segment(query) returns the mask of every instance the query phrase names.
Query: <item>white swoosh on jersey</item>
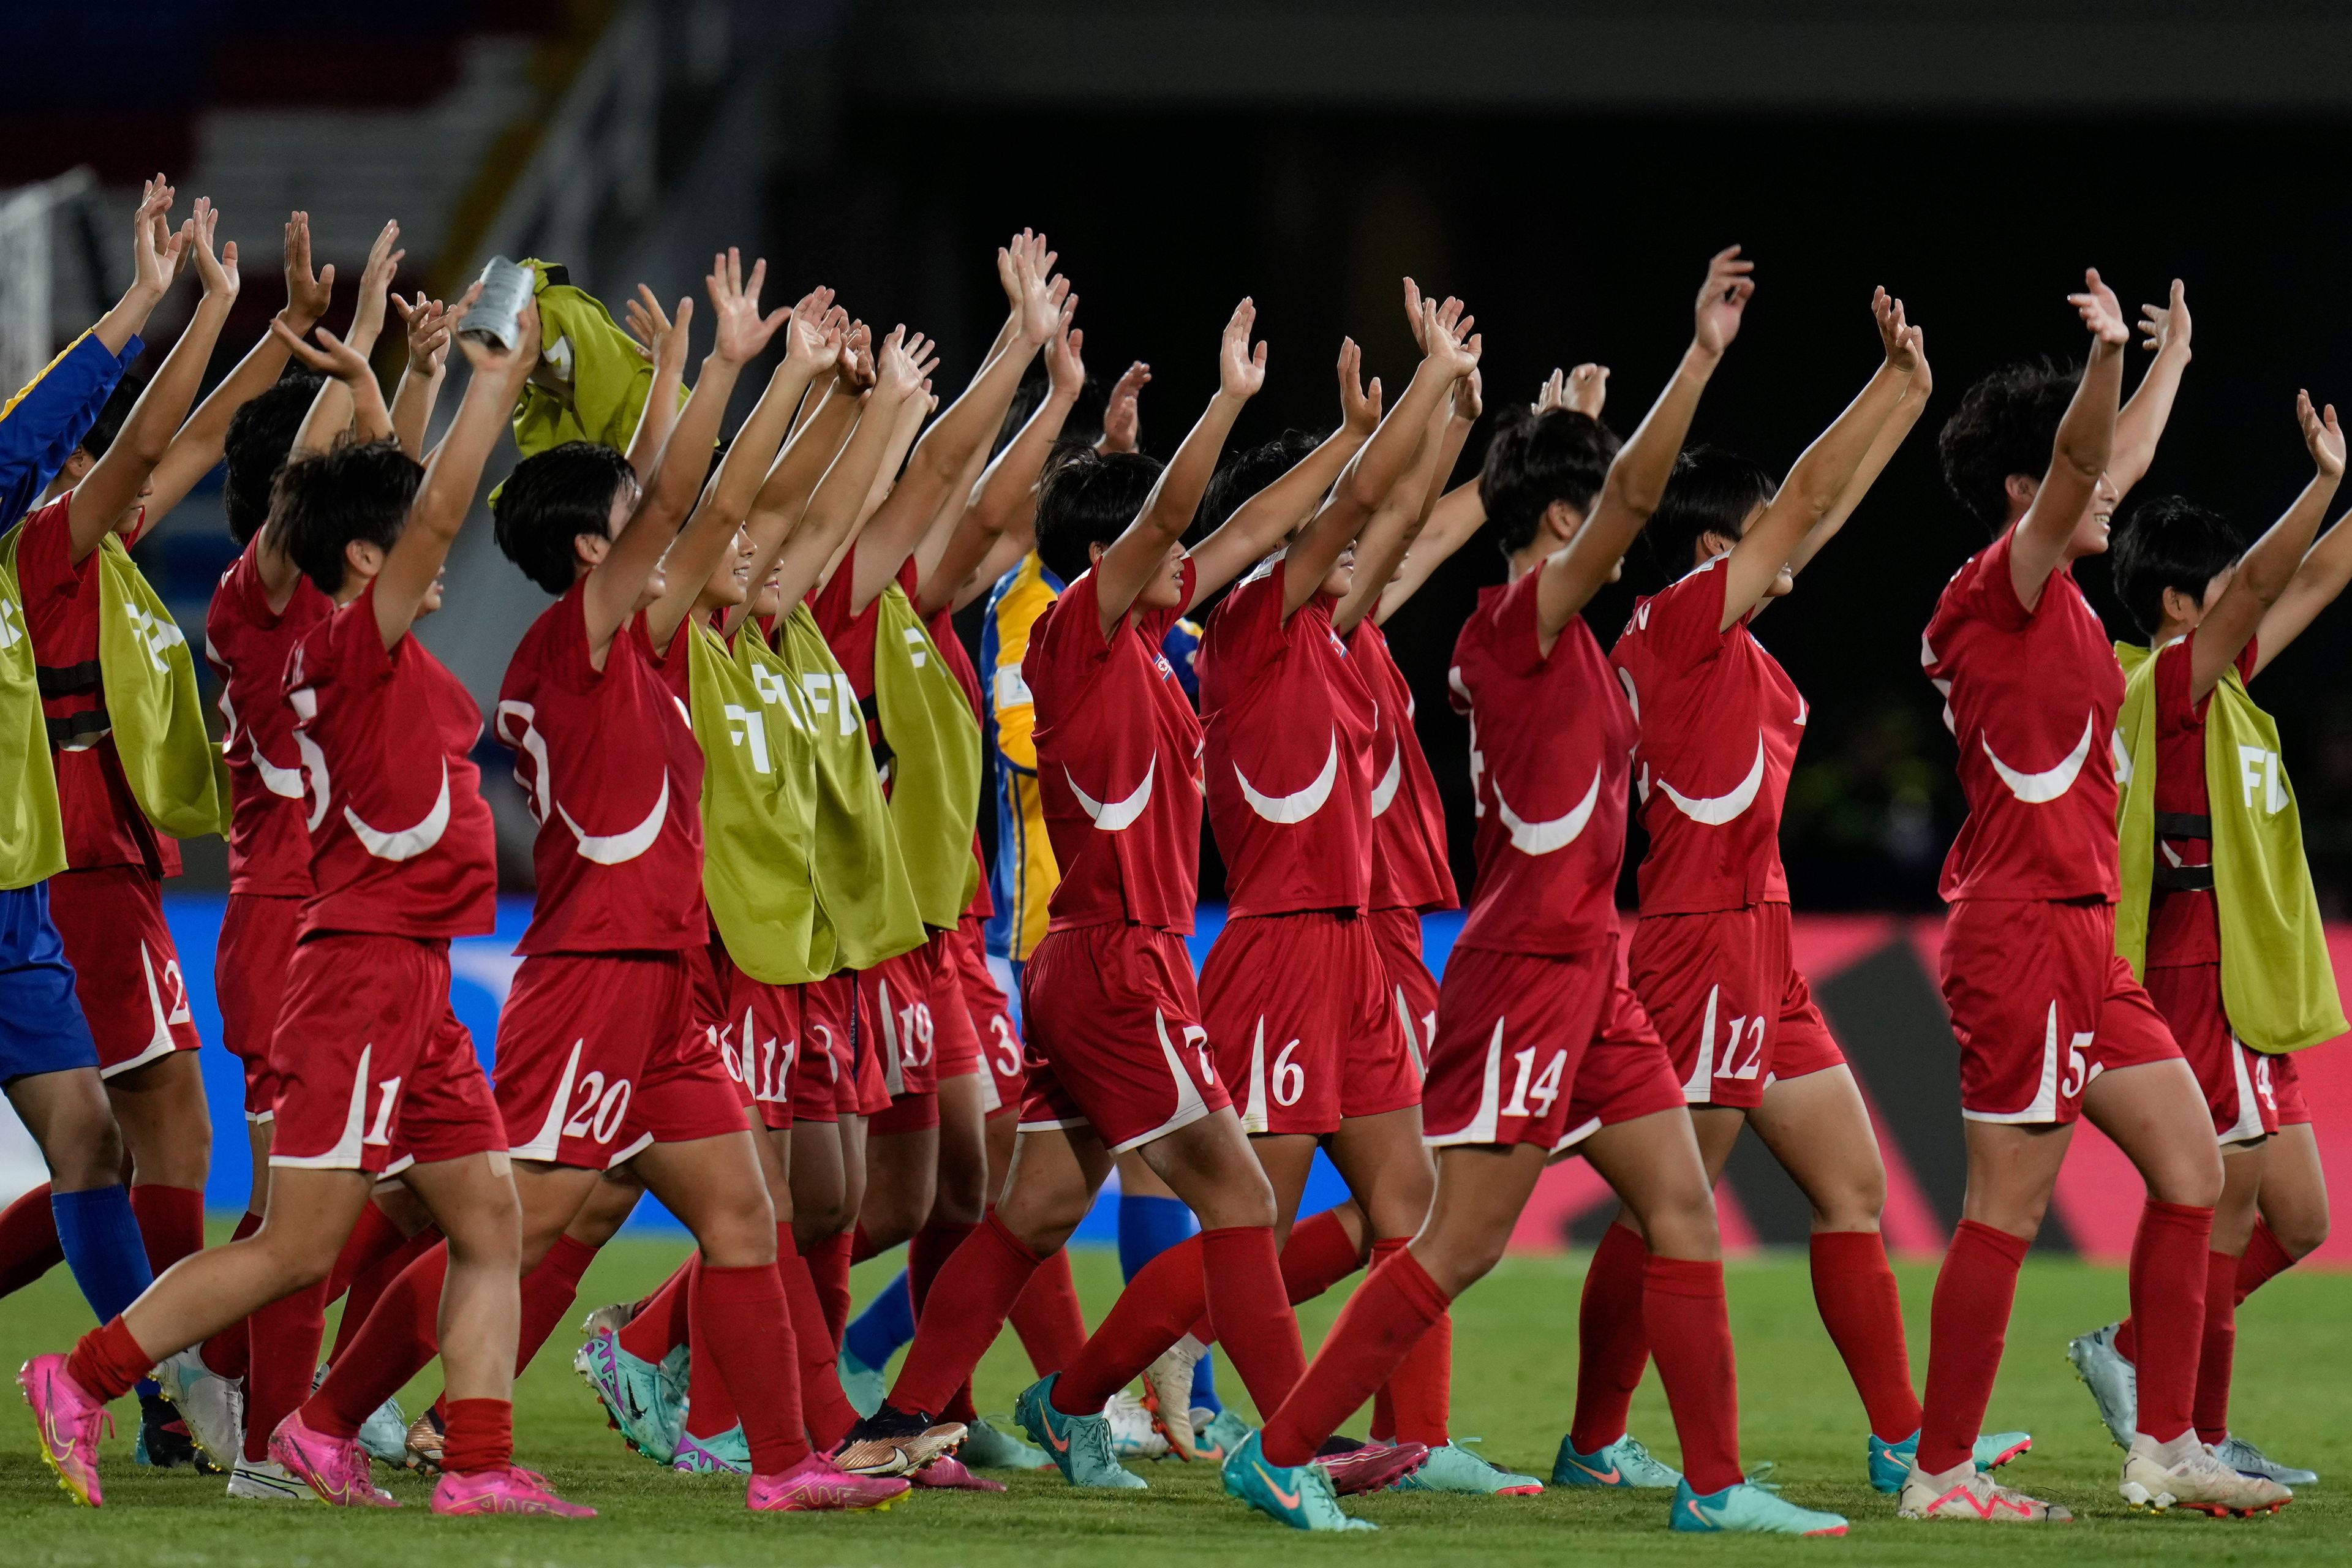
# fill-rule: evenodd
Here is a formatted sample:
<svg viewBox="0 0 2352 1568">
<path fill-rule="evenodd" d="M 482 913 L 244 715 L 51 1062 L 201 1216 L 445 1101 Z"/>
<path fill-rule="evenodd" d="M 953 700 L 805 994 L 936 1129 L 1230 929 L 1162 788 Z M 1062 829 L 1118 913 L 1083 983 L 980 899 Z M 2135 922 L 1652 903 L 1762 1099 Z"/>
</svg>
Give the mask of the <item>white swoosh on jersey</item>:
<svg viewBox="0 0 2352 1568">
<path fill-rule="evenodd" d="M 331 793 L 331 783 L 323 750 L 306 732 L 297 730 L 295 737 L 303 769 L 308 773 L 316 801 L 306 821 L 306 830 L 316 833 L 325 818 Z"/>
<path fill-rule="evenodd" d="M 2091 751 L 2095 726 L 2095 714 L 2087 716 L 2084 731 L 2072 752 L 2058 765 L 2041 773 L 2024 773 L 2008 766 L 1992 750 L 1988 738 L 1980 734 L 1980 745 L 2002 783 L 2018 800 L 2026 804 L 2044 804 L 2061 797 L 2072 787 Z"/>
<path fill-rule="evenodd" d="M 1267 795 L 1256 790 L 1236 763 L 1233 768 L 1247 805 L 1262 818 L 1279 825 L 1297 824 L 1310 817 L 1327 803 L 1336 780 L 1339 761 L 1335 729 L 1325 764 L 1316 779 L 1301 790 L 1286 795 Z"/>
<path fill-rule="evenodd" d="M 1402 773 L 1402 743 L 1392 752 L 1391 763 L 1384 775 L 1375 785 L 1370 795 L 1370 816 L 1377 817 L 1382 816 L 1392 803 L 1401 784 Z"/>
<path fill-rule="evenodd" d="M 1565 816 L 1546 821 L 1529 822 L 1518 816 L 1504 799 L 1497 782 L 1496 788 L 1496 802 L 1513 847 L 1532 857 L 1551 853 L 1574 842 L 1585 828 L 1597 803 L 1602 768 L 1597 764 L 1593 780 L 1582 800 Z"/>
<path fill-rule="evenodd" d="M 1098 829 L 1108 832 L 1120 832 L 1133 825 L 1147 808 L 1152 793 L 1156 770 L 1156 756 L 1148 767 L 1145 778 L 1132 794 L 1123 800 L 1108 804 L 1095 800 L 1081 788 L 1065 767 L 1066 779 L 1076 801 Z"/>
<path fill-rule="evenodd" d="M 303 774 L 300 767 L 280 768 L 272 763 L 261 751 L 257 742 L 248 736 L 248 753 L 266 789 L 273 795 L 289 799 L 300 799 L 304 794 Z"/>
<path fill-rule="evenodd" d="M 1660 777 L 1655 781 L 1658 787 L 1685 816 L 1705 826 L 1721 826 L 1731 822 L 1747 810 L 1756 799 L 1766 772 L 1766 739 L 1759 730 L 1757 752 L 1749 772 L 1733 791 L 1717 797 L 1687 797 Z"/>
<path fill-rule="evenodd" d="M 370 855 L 394 862 L 407 861 L 433 848 L 440 840 L 449 822 L 452 808 L 446 759 L 441 763 L 441 781 L 436 801 L 425 817 L 411 827 L 386 833 L 367 824 L 347 804 L 343 816 Z"/>
<path fill-rule="evenodd" d="M 575 837 L 579 855 L 598 865 L 614 866 L 634 859 L 646 851 L 657 839 L 666 820 L 669 800 L 668 779 L 665 770 L 660 794 L 649 815 L 635 826 L 622 833 L 607 836 L 588 836 L 559 801 L 554 807 L 563 822 Z"/>
</svg>

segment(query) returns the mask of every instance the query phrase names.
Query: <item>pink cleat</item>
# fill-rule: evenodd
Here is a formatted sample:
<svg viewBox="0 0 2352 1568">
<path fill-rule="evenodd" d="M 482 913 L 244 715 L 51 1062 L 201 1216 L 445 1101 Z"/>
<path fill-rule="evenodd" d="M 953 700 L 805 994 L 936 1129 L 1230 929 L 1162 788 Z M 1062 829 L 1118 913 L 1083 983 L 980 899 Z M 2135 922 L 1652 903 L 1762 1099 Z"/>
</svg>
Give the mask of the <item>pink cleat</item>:
<svg viewBox="0 0 2352 1568">
<path fill-rule="evenodd" d="M 1316 1460 L 1329 1475 L 1336 1496 L 1354 1496 L 1385 1489 L 1427 1464 L 1430 1450 L 1420 1442 L 1403 1442 L 1390 1446 L 1365 1445 L 1344 1454 L 1321 1456 Z"/>
<path fill-rule="evenodd" d="M 268 1443 L 268 1457 L 308 1485 L 320 1500 L 338 1507 L 398 1508 L 399 1500 L 373 1483 L 368 1455 L 356 1439 L 337 1439 L 305 1425 L 298 1410 L 290 1414 L 274 1429 Z"/>
<path fill-rule="evenodd" d="M 835 1469 L 829 1456 L 814 1454 L 784 1472 L 752 1476 L 747 1488 L 746 1507 L 752 1511 L 885 1510 L 907 1493 L 910 1483 L 905 1479 L 850 1475 Z"/>
<path fill-rule="evenodd" d="M 908 1478 L 915 1487 L 942 1489 L 963 1489 L 985 1492 L 1003 1492 L 1008 1489 L 1005 1483 L 976 1474 L 952 1455 L 944 1455 L 921 1468 L 911 1473 Z"/>
<path fill-rule="evenodd" d="M 556 1495 L 539 1474 L 510 1465 L 503 1469 L 459 1473 L 445 1472 L 436 1486 L 430 1507 L 436 1515 L 470 1515 L 491 1514 L 540 1515 L 569 1519 L 595 1518 L 594 1508 L 566 1501 Z"/>
<path fill-rule="evenodd" d="M 97 1465 L 100 1436 L 112 1434 L 112 1420 L 104 1405 L 89 1395 L 68 1373 L 65 1354 L 52 1353 L 36 1357 L 23 1364 L 16 1378 L 36 1419 L 44 1460 L 58 1476 L 59 1486 L 79 1505 L 98 1509 L 104 1501 Z"/>
</svg>

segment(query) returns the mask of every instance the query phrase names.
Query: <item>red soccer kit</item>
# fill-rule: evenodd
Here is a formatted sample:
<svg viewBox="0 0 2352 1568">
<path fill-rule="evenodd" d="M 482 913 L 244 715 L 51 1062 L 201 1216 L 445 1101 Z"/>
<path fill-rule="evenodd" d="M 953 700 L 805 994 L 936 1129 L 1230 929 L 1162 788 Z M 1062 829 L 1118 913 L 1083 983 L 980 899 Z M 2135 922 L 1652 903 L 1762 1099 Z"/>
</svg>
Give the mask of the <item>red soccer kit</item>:
<svg viewBox="0 0 2352 1568">
<path fill-rule="evenodd" d="M 1470 719 L 1478 873 L 1473 901 L 1441 988 L 1436 1037 L 1423 1097 L 1428 1142 L 1434 1145 L 1534 1143 L 1561 1151 L 1596 1127 L 1682 1104 L 1664 1048 L 1621 975 L 1612 895 L 1625 841 L 1629 757 L 1637 735 L 1632 708 L 1585 620 L 1572 616 L 1547 654 L 1538 642 L 1538 569 L 1506 586 L 1487 589 L 1458 637 L 1449 680 L 1455 706 Z M 1583 1095 L 1587 1060 L 1605 1040 L 1609 1096 Z"/>
<path fill-rule="evenodd" d="M 1611 658 L 1639 726 L 1634 786 L 1650 847 L 1639 869 L 1640 913 L 1630 953 L 1632 982 L 1668 1047 L 1688 1103 L 1756 1107 L 1769 1083 L 1841 1065 L 1843 1059 L 1790 956 L 1788 891 L 1777 844 L 1786 788 L 1808 710 L 1783 668 L 1753 638 L 1746 617 L 1723 631 L 1726 568 L 1720 556 L 1638 604 Z"/>
<path fill-rule="evenodd" d="M 448 940 L 494 929 L 497 880 L 495 830 L 469 752 L 480 731 L 479 711 L 467 689 L 410 634 L 387 651 L 376 621 L 373 584 L 299 638 L 282 678 L 317 802 L 310 836 L 312 891 L 305 904 L 271 1060 L 280 1080 L 271 1165 L 377 1172 L 507 1149 L 506 1133 L 468 1037 L 449 1005 Z"/>
<path fill-rule="evenodd" d="M 1193 928 L 1199 849 L 1201 722 L 1160 647 L 1192 595 L 1195 573 L 1186 562 L 1178 607 L 1131 611 L 1104 635 L 1094 573 L 1080 575 L 1034 625 L 1022 673 L 1034 698 L 1039 785 L 1048 833 L 1062 878 L 1049 902 L 1049 928 L 1023 972 L 1024 1016 L 1033 1053 L 1021 1125 L 1029 1130 L 1087 1124 L 1117 1153 L 1186 1126 L 1231 1104 L 1213 1065 L 1185 937 Z"/>
<path fill-rule="evenodd" d="M 16 570 L 56 773 L 68 869 L 50 879 L 51 913 L 76 973 L 77 994 L 98 1047 L 101 1074 L 111 1078 L 174 1051 L 199 1049 L 180 959 L 161 907 L 160 879 L 181 874 L 177 842 L 154 831 L 131 794 L 116 748 L 99 660 L 100 592 L 99 552 L 72 562 L 68 496 L 63 496 L 24 519 L 17 546 Z M 164 624 L 150 635 L 176 642 L 178 630 Z"/>
<path fill-rule="evenodd" d="M 2101 624 L 2069 570 L 2053 571 L 2033 611 L 2018 599 L 2010 567 L 2012 533 L 2005 533 L 1951 578 L 1922 639 L 1921 663 L 1946 701 L 1945 719 L 1958 743 L 1958 773 L 1969 811 L 1942 870 L 1941 894 L 1951 906 L 1942 953 L 1942 987 L 1960 1048 L 1963 1115 L 1976 1121 L 2052 1125 L 2077 1120 L 2083 1089 L 2096 1072 L 2179 1055 L 2160 1016 L 2114 948 L 2114 906 L 2118 894 L 2115 723 L 2125 681 Z"/>
<path fill-rule="evenodd" d="M 719 1060 L 692 1026 L 693 982 L 686 955 L 706 945 L 710 931 L 700 889 L 702 757 L 672 679 L 683 683 L 688 627 L 681 627 L 667 661 L 656 653 L 642 616 L 634 616 L 614 635 L 601 671 L 590 658 L 583 577 L 533 623 L 515 652 L 499 692 L 497 735 L 517 752 L 516 776 L 540 825 L 532 850 L 538 887 L 532 921 L 517 948 L 523 959 L 499 1019 L 496 1077 L 500 1107 L 514 1138 L 514 1157 L 603 1170 L 652 1143 L 718 1136 L 742 1129 L 741 1107 Z"/>
<path fill-rule="evenodd" d="M 1240 1095 L 1244 1129 L 1255 1133 L 1328 1135 L 1345 1117 L 1380 1114 L 1418 1103 L 1419 1076 L 1390 999 L 1387 970 L 1364 912 L 1370 897 L 1372 854 L 1371 754 L 1378 711 L 1370 689 L 1332 622 L 1335 601 L 1318 592 L 1286 616 L 1283 561 L 1276 556 L 1238 584 L 1211 616 L 1199 654 L 1209 815 L 1228 869 L 1230 914 L 1202 968 L 1201 989 L 1222 1078 Z"/>
<path fill-rule="evenodd" d="M 1449 864 L 1444 805 L 1414 728 L 1415 700 L 1380 626 L 1368 617 L 1348 635 L 1348 646 L 1376 704 L 1371 789 L 1372 857 L 1369 921 L 1381 953 L 1401 1031 L 1413 1056 L 1416 1072 L 1424 1072 L 1434 1035 L 1439 989 L 1423 959 L 1421 913 L 1460 907 Z"/>
</svg>

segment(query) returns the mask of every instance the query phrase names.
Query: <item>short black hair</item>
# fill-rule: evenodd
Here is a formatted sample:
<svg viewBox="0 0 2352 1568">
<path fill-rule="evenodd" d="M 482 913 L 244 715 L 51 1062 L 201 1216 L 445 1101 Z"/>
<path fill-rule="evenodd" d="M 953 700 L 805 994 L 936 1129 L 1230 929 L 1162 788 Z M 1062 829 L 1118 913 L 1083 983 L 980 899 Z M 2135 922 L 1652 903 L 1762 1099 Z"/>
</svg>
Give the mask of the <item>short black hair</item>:
<svg viewBox="0 0 2352 1568">
<path fill-rule="evenodd" d="M 1780 480 L 1758 463 L 1719 447 L 1703 445 L 1685 449 L 1678 456 L 1656 510 L 1646 526 L 1647 543 L 1670 583 L 1694 569 L 1696 548 L 1703 535 L 1711 532 L 1737 542 L 1748 515 L 1777 494 Z"/>
<path fill-rule="evenodd" d="M 1091 569 L 1091 546 L 1111 544 L 1139 516 L 1163 468 L 1157 460 L 1139 453 L 1099 454 L 1082 448 L 1050 472 L 1043 484 L 1036 510 L 1036 547 L 1043 564 L 1066 584 Z"/>
<path fill-rule="evenodd" d="M 238 408 L 230 422 L 225 443 L 226 470 L 222 499 L 230 532 L 239 546 L 247 543 L 267 520 L 275 478 L 287 460 L 295 437 L 326 378 L 310 371 L 291 369 L 277 383 Z"/>
<path fill-rule="evenodd" d="M 94 459 L 103 457 L 127 421 L 147 384 L 145 379 L 126 371 L 110 394 L 94 421 L 77 444 L 79 448 Z"/>
<path fill-rule="evenodd" d="M 1944 478 L 1951 494 L 1997 538 L 2009 523 L 2007 478 L 2020 474 L 2041 479 L 2052 464 L 2057 431 L 2082 374 L 2080 365 L 2045 358 L 2011 364 L 1989 374 L 1970 386 L 1939 433 L 1937 445 Z"/>
<path fill-rule="evenodd" d="M 1244 503 L 1287 473 L 1320 445 L 1324 437 L 1305 430 L 1292 428 L 1258 446 L 1226 454 L 1212 476 L 1195 514 L 1192 532 L 1202 536 L 1221 526 Z"/>
<path fill-rule="evenodd" d="M 501 552 L 545 592 L 560 595 L 569 591 L 577 578 L 574 540 L 584 533 L 608 539 L 614 497 L 638 481 L 625 456 L 609 446 L 573 440 L 529 457 L 517 465 L 492 502 L 494 539 Z"/>
<path fill-rule="evenodd" d="M 1084 379 L 1078 395 L 1066 418 L 1056 440 L 1056 446 L 1091 446 L 1102 437 L 1109 391 L 1098 379 L 1089 374 Z M 992 443 L 991 458 L 1002 453 L 1051 393 L 1050 376 L 1038 373 L 1021 383 Z"/>
<path fill-rule="evenodd" d="M 1533 543 L 1546 510 L 1556 501 L 1562 501 L 1588 512 L 1622 442 L 1604 424 L 1582 413 L 1556 408 L 1537 416 L 1515 406 L 1503 413 L 1486 449 L 1480 474 L 1482 501 L 1501 551 L 1508 557 Z"/>
<path fill-rule="evenodd" d="M 2170 587 L 2200 603 L 2211 579 L 2241 558 L 2248 543 L 2242 530 L 2221 514 L 2175 494 L 2142 500 L 2118 527 L 2112 546 L 2112 573 L 2115 590 L 2143 635 L 2153 638 L 2164 622 L 2163 593 Z"/>
<path fill-rule="evenodd" d="M 322 591 L 331 595 L 341 592 L 346 573 L 346 544 L 364 541 L 388 552 L 398 541 L 424 475 L 424 468 L 394 440 L 346 444 L 323 453 L 309 454 L 289 460 L 274 481 L 270 506 L 282 546 L 295 564 Z"/>
</svg>

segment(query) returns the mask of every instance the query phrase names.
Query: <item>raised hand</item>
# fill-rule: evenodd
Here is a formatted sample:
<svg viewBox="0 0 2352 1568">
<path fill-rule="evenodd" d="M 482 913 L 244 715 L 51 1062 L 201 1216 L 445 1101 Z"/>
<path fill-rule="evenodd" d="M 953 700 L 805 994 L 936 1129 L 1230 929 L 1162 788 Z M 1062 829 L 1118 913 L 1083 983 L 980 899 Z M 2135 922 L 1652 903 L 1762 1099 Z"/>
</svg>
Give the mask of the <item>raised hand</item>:
<svg viewBox="0 0 2352 1568">
<path fill-rule="evenodd" d="M 371 351 L 384 324 L 388 292 L 401 260 L 405 257 L 404 249 L 394 249 L 400 232 L 397 220 L 388 220 L 371 246 L 362 274 L 349 336 Z"/>
<path fill-rule="evenodd" d="M 2331 403 L 2322 411 L 2315 411 L 2307 391 L 2299 391 L 2296 406 L 2297 416 L 2308 450 L 2321 477 L 2332 479 L 2340 479 L 2346 468 L 2346 439 L 2338 423 L 2336 410 Z"/>
<path fill-rule="evenodd" d="M 449 314 L 442 300 L 431 300 L 420 289 L 413 302 L 393 294 L 391 301 L 403 316 L 407 345 L 407 370 L 421 376 L 438 374 L 446 362 L 450 338 Z"/>
<path fill-rule="evenodd" d="M 657 368 L 681 372 L 687 355 L 692 304 L 691 298 L 681 298 L 676 319 L 664 310 L 646 284 L 639 283 L 636 296 L 625 302 L 625 325 L 639 355 Z"/>
<path fill-rule="evenodd" d="M 234 300 L 240 289 L 236 245 L 228 241 L 216 256 L 213 246 L 219 215 L 207 197 L 198 197 L 194 205 L 189 251 L 206 298 L 225 302 Z"/>
<path fill-rule="evenodd" d="M 310 223 L 308 211 L 293 211 L 284 227 L 283 269 L 287 297 L 286 316 L 305 330 L 323 318 L 331 305 L 335 269 L 331 262 L 313 275 Z"/>
<path fill-rule="evenodd" d="M 851 393 L 862 393 L 876 386 L 877 374 L 872 328 L 861 321 L 852 321 L 844 334 L 837 363 L 836 377 Z"/>
<path fill-rule="evenodd" d="M 1889 295 L 1882 286 L 1874 290 L 1872 308 L 1887 364 L 1909 378 L 1917 363 L 1916 330 L 1907 323 L 1902 300 Z"/>
<path fill-rule="evenodd" d="M 1245 402 L 1264 387 L 1268 346 L 1262 341 L 1252 346 L 1251 334 L 1256 319 L 1254 300 L 1244 297 L 1239 303 L 1222 333 L 1219 358 L 1220 392 L 1224 395 Z"/>
<path fill-rule="evenodd" d="M 1104 417 L 1104 432 L 1097 449 L 1104 452 L 1130 452 L 1139 450 L 1139 393 L 1152 380 L 1149 363 L 1137 360 L 1121 375 L 1108 395 Z"/>
<path fill-rule="evenodd" d="M 1475 369 L 1468 375 L 1456 381 L 1452 391 L 1451 417 L 1466 423 L 1475 422 L 1483 414 L 1483 395 L 1481 372 Z"/>
<path fill-rule="evenodd" d="M 1046 346 L 1045 355 L 1051 395 L 1074 402 L 1083 389 L 1086 374 L 1082 354 L 1083 330 L 1069 326 L 1057 334 Z"/>
<path fill-rule="evenodd" d="M 322 327 L 314 329 L 320 346 L 315 346 L 280 320 L 273 319 L 268 329 L 307 368 L 331 378 L 354 384 L 362 378 L 373 380 L 373 372 L 365 355 L 348 342 Z"/>
<path fill-rule="evenodd" d="M 1706 279 L 1696 301 L 1695 340 L 1701 350 L 1717 356 L 1735 340 L 1754 289 L 1753 262 L 1740 257 L 1740 247 L 1735 244 L 1711 258 Z"/>
<path fill-rule="evenodd" d="M 1458 379 L 1476 368 L 1481 349 L 1470 346 L 1479 341 L 1471 334 L 1475 317 L 1465 314 L 1463 302 L 1450 296 L 1439 304 L 1423 300 L 1422 331 L 1418 335 L 1425 356 L 1436 368 Z"/>
<path fill-rule="evenodd" d="M 447 316 L 448 324 L 463 353 L 477 374 L 501 375 L 519 381 L 537 363 L 541 338 L 541 324 L 535 300 L 526 304 L 518 319 L 517 345 L 509 351 L 497 343 L 463 334 L 462 322 L 478 297 L 481 286 L 478 280 Z"/>
<path fill-rule="evenodd" d="M 820 286 L 796 303 L 783 329 L 783 363 L 805 367 L 813 375 L 835 360 L 847 327 L 846 314 L 832 305 L 835 290 Z"/>
<path fill-rule="evenodd" d="M 1911 331 L 1913 362 L 1907 393 L 1914 401 L 1922 403 L 1933 394 L 1933 378 L 1924 342 L 1924 328 L 1913 325 Z"/>
<path fill-rule="evenodd" d="M 743 277 L 739 248 L 730 247 L 725 255 L 714 257 L 714 269 L 705 279 L 716 312 L 714 356 L 740 366 L 761 353 L 792 314 L 791 307 L 780 308 L 762 318 L 759 309 L 759 296 L 766 277 L 764 258 L 756 259 L 748 280 Z"/>
<path fill-rule="evenodd" d="M 2084 290 L 2068 295 L 2068 302 L 2075 307 L 2085 329 L 2100 342 L 2119 348 L 2128 342 L 2130 334 L 2113 290 L 2102 280 L 2096 268 L 2085 270 Z"/>
<path fill-rule="evenodd" d="M 141 204 L 132 219 L 134 285 L 158 297 L 169 288 L 182 259 L 183 241 L 169 224 L 168 216 L 174 198 L 174 189 L 160 173 L 143 184 Z"/>
<path fill-rule="evenodd" d="M 1360 438 L 1368 438 L 1381 422 L 1382 401 L 1381 384 L 1376 375 L 1367 386 L 1361 379 L 1361 350 L 1350 336 L 1343 339 L 1337 363 L 1339 399 L 1343 415 L 1343 426 Z"/>
<path fill-rule="evenodd" d="M 1575 366 L 1570 371 L 1561 406 L 1598 420 L 1605 405 L 1609 367 L 1588 362 Z"/>
<path fill-rule="evenodd" d="M 2189 352 L 2191 334 L 2191 319 L 2185 299 L 2185 285 L 2179 279 L 2171 281 L 2168 302 L 2166 306 L 2145 304 L 2141 307 L 2140 331 L 2143 335 L 2142 347 L 2151 353 L 2159 353 L 2168 348 L 2178 349 L 2185 354 Z"/>
<path fill-rule="evenodd" d="M 902 323 L 892 330 L 874 354 L 876 396 L 896 404 L 921 392 L 925 382 L 939 363 L 934 343 L 919 332 L 909 334 Z"/>
<path fill-rule="evenodd" d="M 1402 280 L 1402 299 L 1408 329 L 1417 347 L 1426 348 L 1424 338 L 1423 298 L 1415 279 L 1407 275 Z"/>
</svg>

